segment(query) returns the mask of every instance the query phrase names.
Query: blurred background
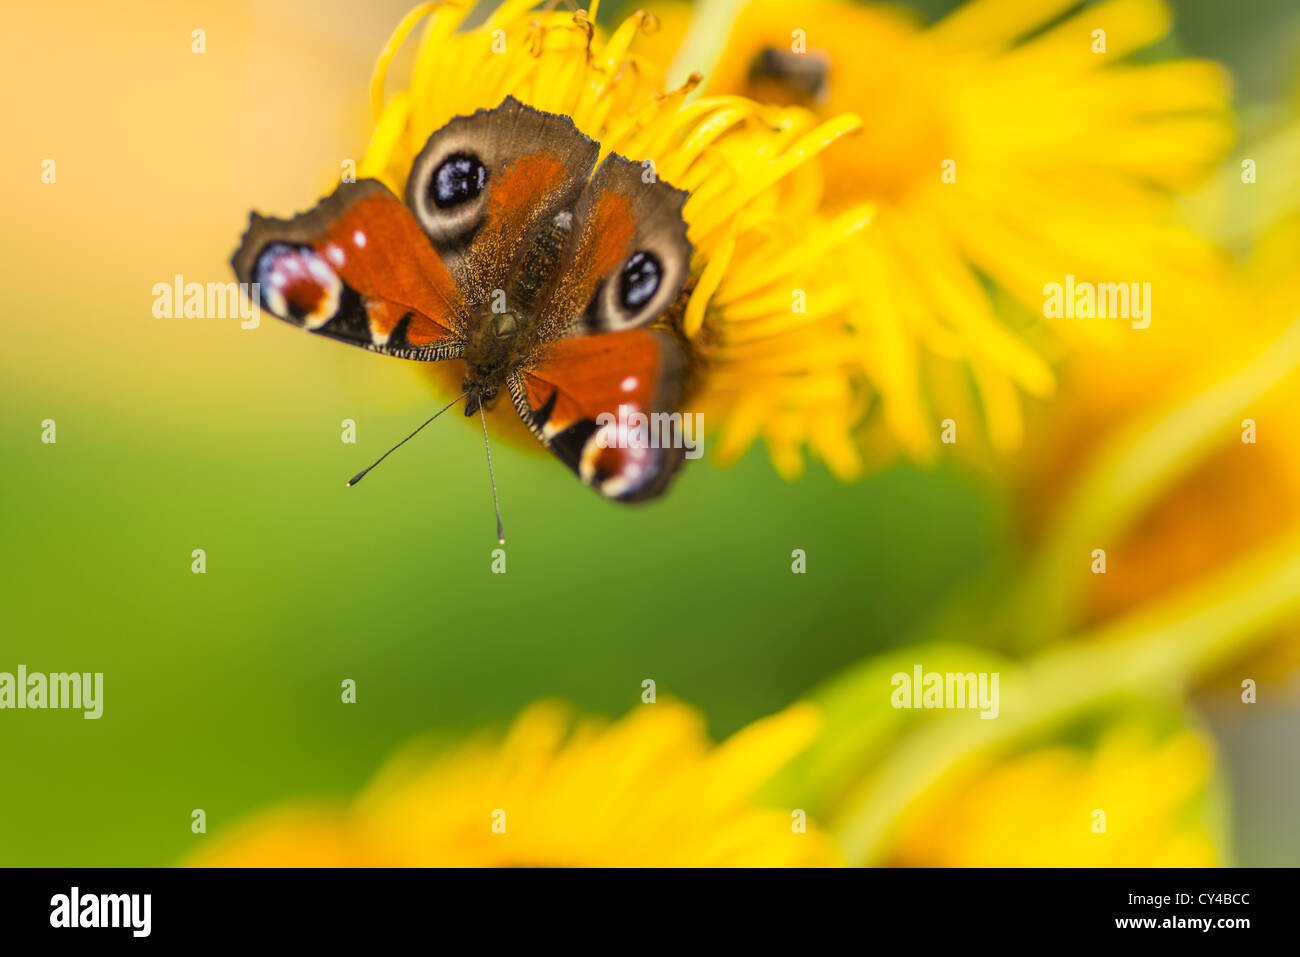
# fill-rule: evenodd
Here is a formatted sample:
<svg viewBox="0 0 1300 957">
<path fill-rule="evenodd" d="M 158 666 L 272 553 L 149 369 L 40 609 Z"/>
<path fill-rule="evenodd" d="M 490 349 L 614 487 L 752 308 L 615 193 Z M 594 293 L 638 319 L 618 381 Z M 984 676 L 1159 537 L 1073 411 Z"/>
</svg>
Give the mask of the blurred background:
<svg viewBox="0 0 1300 957">
<path fill-rule="evenodd" d="M 78 712 L 0 712 L 0 863 L 7 865 L 154 865 L 175 863 L 194 850 L 190 810 L 205 808 L 211 832 L 282 799 L 355 794 L 398 744 L 427 729 L 449 738 L 507 720 L 535 698 L 554 696 L 614 717 L 638 705 L 642 679 L 702 710 L 716 739 L 795 700 L 854 663 L 913 641 L 945 598 L 993 575 L 1020 540 L 1014 486 L 969 463 L 894 464 L 854 484 L 839 483 L 816 464 L 796 483 L 777 478 L 760 447 L 727 471 L 706 460 L 687 468 L 665 500 L 637 510 L 607 505 L 548 457 L 502 442 L 493 449 L 508 544 L 508 574 L 489 574 L 494 522 L 480 435 L 459 415 L 435 423 L 355 490 L 343 482 L 435 410 L 429 386 L 404 364 L 307 336 L 267 316 L 255 331 L 229 319 L 155 319 L 154 283 L 222 281 L 250 209 L 282 214 L 310 207 L 336 180 L 341 162 L 361 159 L 370 131 L 367 85 L 375 55 L 407 8 L 406 2 L 126 2 L 12 6 L 0 44 L 7 148 L 0 152 L 5 234 L 0 584 L 0 670 L 104 672 L 104 717 L 86 722 Z M 1273 695 L 1248 711 L 1203 701 L 1199 711 L 1223 758 L 1219 771 L 1230 815 L 1230 864 L 1277 865 L 1300 861 L 1298 707 L 1293 675 L 1289 695 Z M 1163 55 L 1213 56 L 1233 71 L 1243 135 L 1293 97 L 1300 8 L 1287 0 L 1179 0 Z M 934 0 L 906 5 L 929 21 L 958 5 Z M 340 681 L 357 681 L 357 705 L 339 705 Z M 808 574 L 790 574 L 791 550 L 807 551 Z M 41 443 L 42 420 L 57 421 L 57 444 Z M 357 444 L 340 442 L 342 419 L 355 420 Z M 193 549 L 206 550 L 206 574 L 191 573 Z M 192 30 L 206 31 L 206 54 L 191 53 Z M 41 182 L 45 158 L 56 160 L 57 182 Z"/>
</svg>

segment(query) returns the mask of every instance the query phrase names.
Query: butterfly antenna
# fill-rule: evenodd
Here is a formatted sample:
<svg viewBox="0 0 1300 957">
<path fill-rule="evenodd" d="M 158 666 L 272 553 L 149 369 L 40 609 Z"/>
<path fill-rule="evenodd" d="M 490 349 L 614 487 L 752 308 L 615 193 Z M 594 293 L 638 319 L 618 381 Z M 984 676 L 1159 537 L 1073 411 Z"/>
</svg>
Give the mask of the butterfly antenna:
<svg viewBox="0 0 1300 957">
<path fill-rule="evenodd" d="M 368 473 L 395 451 L 421 431 L 434 420 L 461 400 L 468 393 L 463 393 L 440 410 L 386 452 L 372 464 L 358 473 L 346 483 L 348 488 L 354 486 Z"/>
<path fill-rule="evenodd" d="M 499 544 L 504 545 L 505 541 L 497 490 L 492 463 L 484 412 L 481 403 L 479 409 L 485 442 L 485 447 L 495 510 Z"/>
</svg>

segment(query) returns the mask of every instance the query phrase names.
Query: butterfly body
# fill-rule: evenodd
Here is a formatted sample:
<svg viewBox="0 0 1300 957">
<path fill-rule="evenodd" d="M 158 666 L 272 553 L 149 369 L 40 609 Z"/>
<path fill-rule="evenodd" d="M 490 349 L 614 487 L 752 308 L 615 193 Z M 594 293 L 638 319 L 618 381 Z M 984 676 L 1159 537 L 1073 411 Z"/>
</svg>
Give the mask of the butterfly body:
<svg viewBox="0 0 1300 957">
<path fill-rule="evenodd" d="M 467 417 L 505 392 L 532 433 L 587 484 L 614 501 L 639 501 L 660 495 L 682 460 L 681 449 L 629 447 L 608 420 L 622 413 L 672 413 L 682 396 L 687 353 L 665 319 L 689 278 L 690 245 L 681 211 L 687 194 L 647 175 L 643 165 L 613 154 L 596 166 L 599 147 L 566 117 L 533 109 L 508 96 L 498 107 L 453 119 L 433 133 L 412 166 L 402 202 L 375 179 L 343 184 L 313 210 L 287 220 L 254 216 L 232 263 L 241 281 L 258 284 L 264 308 L 290 324 L 387 355 L 422 361 L 463 359 Z"/>
<path fill-rule="evenodd" d="M 563 244 L 568 235 L 572 214 L 566 210 L 556 215 L 548 229 L 543 229 L 522 254 L 506 285 L 480 308 L 474 320 L 466 324 L 469 330 L 464 347 L 466 376 L 461 388 L 467 398 L 464 412 L 467 417 L 476 415 L 479 405 L 488 405 L 505 386 L 510 371 L 522 370 L 545 346 L 537 340 L 534 317 L 540 298 L 557 280 L 561 269 Z"/>
<path fill-rule="evenodd" d="M 464 414 L 468 417 L 476 414 L 480 405 L 489 405 L 506 383 L 506 378 L 510 370 L 520 367 L 527 353 L 523 343 L 526 318 L 514 312 L 504 312 L 483 317 L 478 327 L 471 335 L 466 345 L 465 359 L 466 373 L 462 388 L 467 398 Z"/>
</svg>

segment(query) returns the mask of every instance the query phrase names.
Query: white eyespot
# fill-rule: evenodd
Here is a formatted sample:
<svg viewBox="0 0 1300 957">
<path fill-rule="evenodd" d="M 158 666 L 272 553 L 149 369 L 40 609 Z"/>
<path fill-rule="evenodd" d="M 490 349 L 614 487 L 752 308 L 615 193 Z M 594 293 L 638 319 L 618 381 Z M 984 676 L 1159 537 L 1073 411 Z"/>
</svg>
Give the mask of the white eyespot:
<svg viewBox="0 0 1300 957">
<path fill-rule="evenodd" d="M 353 233 L 353 243 L 359 248 L 364 248 L 367 242 L 367 238 L 363 231 L 358 230 Z"/>
<path fill-rule="evenodd" d="M 639 384 L 637 378 L 633 376 L 629 376 L 623 380 L 620 386 L 621 390 L 625 392 L 631 392 L 635 390 Z"/>
<path fill-rule="evenodd" d="M 335 244 L 331 243 L 326 246 L 325 252 L 327 257 L 336 267 L 341 268 L 345 262 L 345 256 L 343 250 Z"/>
<path fill-rule="evenodd" d="M 341 279 L 317 253 L 308 247 L 296 247 L 283 243 L 273 243 L 260 253 L 255 269 L 264 303 L 273 314 L 310 330 L 320 329 L 338 313 L 343 287 Z"/>
</svg>

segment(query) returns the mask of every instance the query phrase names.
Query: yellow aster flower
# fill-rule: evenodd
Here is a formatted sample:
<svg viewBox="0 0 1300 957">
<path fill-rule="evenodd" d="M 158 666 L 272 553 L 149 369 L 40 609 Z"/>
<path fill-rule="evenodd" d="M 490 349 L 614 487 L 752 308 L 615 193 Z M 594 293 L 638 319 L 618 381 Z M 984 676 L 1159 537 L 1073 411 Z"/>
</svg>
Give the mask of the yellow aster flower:
<svg viewBox="0 0 1300 957">
<path fill-rule="evenodd" d="M 1211 746 L 1203 736 L 1185 729 L 1159 739 L 1150 728 L 1137 723 L 1110 727 L 1094 749 L 1060 745 L 1038 748 L 992 765 L 984 765 L 954 786 L 938 789 L 914 804 L 902 818 L 886 862 L 902 866 L 999 867 L 1209 867 L 1223 863 L 1207 824 L 1204 804 L 1211 768 Z"/>
<path fill-rule="evenodd" d="M 347 808 L 297 807 L 271 813 L 248 823 L 191 862 L 200 866 L 817 866 L 841 863 L 835 844 L 814 828 L 795 828 L 792 808 L 772 809 L 755 802 L 753 792 L 813 738 L 820 720 L 812 705 L 799 705 L 748 726 L 717 747 L 710 745 L 700 715 L 681 704 L 642 705 L 612 724 L 592 718 L 576 719 L 568 708 L 555 703 L 538 703 L 522 713 L 499 742 L 483 737 L 436 756 L 419 744 L 398 755 L 360 798 Z"/>
<path fill-rule="evenodd" d="M 737 458 L 760 436 L 766 438 L 776 465 L 786 475 L 798 474 L 806 445 L 842 477 L 856 475 L 861 463 L 851 436 L 868 403 L 860 357 L 842 317 L 853 290 L 843 275 L 824 268 L 824 259 L 870 221 L 870 204 L 851 205 L 828 217 L 820 210 L 821 184 L 814 157 L 860 124 L 852 114 L 820 120 L 802 108 L 769 108 L 735 95 L 688 100 L 700 77 L 666 91 L 663 65 L 638 53 L 638 41 L 655 27 L 654 19 L 638 12 L 608 34 L 594 26 L 594 13 L 535 10 L 533 0 L 510 0 L 475 28 L 461 30 L 470 5 L 452 2 L 423 4 L 403 21 L 379 60 L 371 90 L 377 125 L 358 175 L 378 177 L 400 194 L 412 160 L 431 133 L 453 117 L 496 106 L 509 94 L 537 108 L 570 116 L 581 131 L 599 142 L 602 156 L 615 152 L 636 161 L 652 160 L 658 177 L 691 194 L 683 213 L 694 249 L 689 301 L 668 320 L 690 341 L 698 386 L 686 403 L 701 413 L 723 459 Z M 426 20 L 408 86 L 385 99 L 385 84 L 393 57 L 422 19 Z M 463 373 L 450 362 L 429 370 L 442 381 L 458 384 Z"/>
<path fill-rule="evenodd" d="M 1159 0 L 1109 0 L 1080 8 L 1079 0 L 973 0 L 930 28 L 892 7 L 823 0 L 807 3 L 758 0 L 745 6 L 706 90 L 713 93 L 741 93 L 803 106 L 825 117 L 852 110 L 864 118 L 863 132 L 822 155 L 830 204 L 874 203 L 877 218 L 827 265 L 858 280 L 846 314 L 871 382 L 883 387 L 880 423 L 918 457 L 933 453 L 944 417 L 962 424 L 983 417 L 994 449 L 1014 449 L 1023 434 L 1021 395 L 1043 396 L 1054 388 L 1050 361 L 1080 339 L 1139 335 L 1113 321 L 1044 319 L 1044 286 L 1050 282 L 1150 282 L 1156 323 L 1187 323 L 1189 308 L 1216 298 L 1222 266 L 1216 252 L 1184 226 L 1172 197 L 1198 183 L 1231 140 L 1224 71 L 1214 63 L 1186 60 L 1135 65 L 1126 59 L 1160 39 L 1171 28 L 1168 10 Z M 959 443 L 980 430 L 963 428 Z"/>
</svg>

